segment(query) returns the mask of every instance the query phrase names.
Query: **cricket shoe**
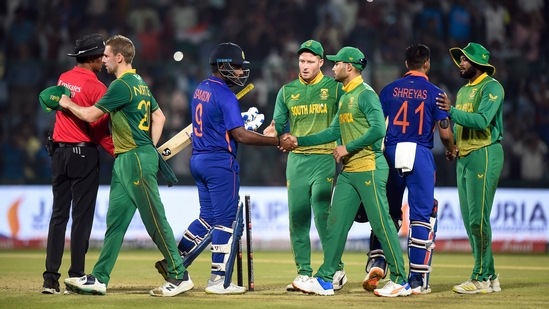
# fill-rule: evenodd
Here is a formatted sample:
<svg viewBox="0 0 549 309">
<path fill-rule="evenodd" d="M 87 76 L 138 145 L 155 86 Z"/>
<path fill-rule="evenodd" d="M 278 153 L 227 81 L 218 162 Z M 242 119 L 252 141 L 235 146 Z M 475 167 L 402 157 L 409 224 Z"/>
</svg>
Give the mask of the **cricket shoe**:
<svg viewBox="0 0 549 309">
<path fill-rule="evenodd" d="M 304 281 L 295 281 L 292 283 L 294 287 L 300 290 L 305 293 L 309 294 L 313 294 L 325 296 L 330 296 L 334 295 L 333 283 L 324 281 L 322 278 L 316 277 L 312 277 L 308 280 Z"/>
<path fill-rule="evenodd" d="M 367 274 L 364 280 L 362 285 L 364 289 L 371 292 L 375 290 L 377 287 L 379 282 L 383 277 L 384 279 L 385 272 L 384 274 L 384 269 L 379 267 L 372 267 L 368 273 Z"/>
<path fill-rule="evenodd" d="M 166 280 L 169 278 L 167 277 L 168 271 L 168 267 L 167 262 L 164 258 L 163 260 L 158 261 L 155 263 L 155 267 L 157 270 L 159 274 L 161 274 L 165 281 Z"/>
<path fill-rule="evenodd" d="M 303 282 L 308 280 L 311 278 L 307 275 L 299 275 L 301 274 L 297 275 L 293 282 L 287 285 L 286 287 L 286 291 L 300 291 L 300 290 L 294 287 L 293 283 L 296 281 L 303 281 Z"/>
<path fill-rule="evenodd" d="M 190 290 L 195 286 L 189 275 L 187 271 L 185 271 L 183 280 L 169 279 L 161 286 L 152 290 L 148 293 L 152 296 L 163 297 L 172 297 Z"/>
<path fill-rule="evenodd" d="M 227 294 L 244 294 L 247 288 L 236 285 L 232 283 L 226 288 L 224 286 L 224 276 L 212 275 L 212 277 L 208 279 L 207 286 L 205 292 L 209 294 L 218 294 L 222 295 Z"/>
<path fill-rule="evenodd" d="M 338 291 L 342 289 L 345 284 L 346 284 L 348 280 L 347 279 L 346 274 L 344 270 L 340 270 L 336 271 L 333 277 L 333 281 L 332 282 L 334 291 Z"/>
<path fill-rule="evenodd" d="M 432 291 L 430 286 L 428 286 L 425 288 L 422 286 L 418 286 L 414 288 L 411 288 L 412 292 L 412 295 L 422 295 L 431 293 Z"/>
<path fill-rule="evenodd" d="M 499 280 L 499 274 L 497 274 L 495 279 L 490 279 L 491 287 L 494 293 L 495 292 L 501 292 L 501 288 Z"/>
<path fill-rule="evenodd" d="M 94 276 L 90 274 L 91 275 L 86 275 L 82 277 L 71 277 L 64 280 L 65 286 L 66 284 L 66 289 L 72 292 L 80 294 L 91 295 L 106 295 L 106 285 L 98 281 Z"/>
<path fill-rule="evenodd" d="M 59 283 L 57 280 L 51 279 L 45 279 L 43 285 L 41 292 L 43 294 L 60 294 L 60 290 Z"/>
<path fill-rule="evenodd" d="M 408 296 L 412 294 L 412 290 L 408 283 L 399 284 L 392 282 L 394 281 L 389 281 L 381 288 L 375 289 L 374 292 L 375 295 L 381 297 L 389 297 Z"/>
<path fill-rule="evenodd" d="M 467 281 L 453 287 L 453 291 L 456 293 L 463 294 L 484 294 L 493 292 L 490 281 L 479 281 L 471 279 L 467 280 Z"/>
</svg>

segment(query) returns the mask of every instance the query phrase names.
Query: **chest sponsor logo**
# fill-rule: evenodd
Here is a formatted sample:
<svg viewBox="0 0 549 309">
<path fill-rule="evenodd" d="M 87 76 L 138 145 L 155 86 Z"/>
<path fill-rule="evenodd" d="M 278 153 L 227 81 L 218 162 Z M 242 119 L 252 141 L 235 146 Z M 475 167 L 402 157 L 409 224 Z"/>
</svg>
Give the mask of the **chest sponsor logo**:
<svg viewBox="0 0 549 309">
<path fill-rule="evenodd" d="M 299 92 L 298 94 L 291 94 L 290 96 L 292 101 L 293 100 L 298 100 L 300 96 Z"/>
</svg>

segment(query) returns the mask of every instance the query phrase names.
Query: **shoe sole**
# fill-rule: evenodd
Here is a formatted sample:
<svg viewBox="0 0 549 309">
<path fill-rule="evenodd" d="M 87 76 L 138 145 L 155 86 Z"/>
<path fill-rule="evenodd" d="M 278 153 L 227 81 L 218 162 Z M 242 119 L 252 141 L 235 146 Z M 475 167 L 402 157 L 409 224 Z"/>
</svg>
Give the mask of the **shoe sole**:
<svg viewBox="0 0 549 309">
<path fill-rule="evenodd" d="M 183 293 L 188 291 L 194 288 L 194 284 L 192 281 L 191 283 L 187 283 L 187 286 L 182 289 L 182 290 L 177 292 L 177 293 L 171 295 L 157 294 L 153 293 L 153 291 L 152 289 L 149 293 L 149 295 L 156 297 L 171 297 L 176 296 Z M 183 284 L 182 282 L 181 284 Z"/>
<path fill-rule="evenodd" d="M 328 296 L 332 296 L 334 295 L 333 291 L 332 293 L 320 293 L 312 291 L 299 288 L 299 287 L 292 283 L 293 287 L 298 291 L 300 291 L 305 294 L 313 295 Z"/>
<path fill-rule="evenodd" d="M 383 277 L 384 275 L 384 270 L 378 267 L 373 267 L 370 271 L 369 273 L 370 275 L 369 279 L 363 281 L 363 288 L 367 291 L 373 292 L 377 287 L 379 282 Z"/>
<path fill-rule="evenodd" d="M 286 291 L 291 292 L 300 292 L 300 290 L 296 288 L 291 284 L 286 287 Z"/>
<path fill-rule="evenodd" d="M 66 291 L 67 290 L 73 293 L 84 295 L 96 295 L 103 296 L 107 293 L 105 292 L 99 291 L 92 289 L 88 289 L 80 288 L 80 287 L 65 283 L 66 287 Z"/>
<path fill-rule="evenodd" d="M 55 295 L 60 294 L 60 291 L 57 291 L 53 288 L 43 288 L 41 292 L 43 294 L 50 294 Z"/>
<path fill-rule="evenodd" d="M 464 290 L 453 288 L 453 290 L 455 293 L 462 294 L 486 294 L 491 293 L 494 291 L 492 290 L 482 289 L 478 290 L 474 290 L 468 291 L 470 290 Z"/>
<path fill-rule="evenodd" d="M 379 297 L 395 297 L 404 296 L 404 297 L 412 295 L 412 293 L 411 291 L 407 292 L 404 294 L 399 293 L 393 294 L 384 295 L 376 291 L 374 291 L 374 295 L 378 296 Z"/>
</svg>

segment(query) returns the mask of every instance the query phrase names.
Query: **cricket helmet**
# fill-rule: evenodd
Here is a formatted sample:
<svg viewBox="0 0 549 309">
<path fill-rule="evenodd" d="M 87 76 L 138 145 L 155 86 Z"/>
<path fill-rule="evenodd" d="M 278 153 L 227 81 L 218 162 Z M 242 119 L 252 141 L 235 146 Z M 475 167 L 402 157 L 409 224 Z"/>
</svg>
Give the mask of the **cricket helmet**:
<svg viewBox="0 0 549 309">
<path fill-rule="evenodd" d="M 251 70 L 243 68 L 249 64 L 249 62 L 245 60 L 245 56 L 243 50 L 236 44 L 227 41 L 226 43 L 222 43 L 216 46 L 211 53 L 209 59 L 209 64 L 214 67 L 214 72 L 219 72 L 226 80 L 228 85 L 235 85 L 242 86 L 246 83 Z M 237 69 L 242 69 L 243 74 L 239 75 L 234 71 Z"/>
</svg>

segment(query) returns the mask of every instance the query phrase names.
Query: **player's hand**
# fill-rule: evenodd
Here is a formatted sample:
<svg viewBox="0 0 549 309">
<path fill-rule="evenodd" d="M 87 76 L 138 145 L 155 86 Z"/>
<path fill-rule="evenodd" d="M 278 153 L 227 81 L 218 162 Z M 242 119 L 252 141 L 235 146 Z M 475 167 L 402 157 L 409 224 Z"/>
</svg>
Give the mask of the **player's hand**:
<svg viewBox="0 0 549 309">
<path fill-rule="evenodd" d="M 72 101 L 67 95 L 63 94 L 60 99 L 59 101 L 59 105 L 63 108 L 68 108 L 68 107 Z"/>
<path fill-rule="evenodd" d="M 276 121 L 272 120 L 269 126 L 264 129 L 263 134 L 264 135 L 274 137 L 278 136 L 275 128 L 275 122 Z"/>
<path fill-rule="evenodd" d="M 439 94 L 436 99 L 438 108 L 445 111 L 449 111 L 450 110 L 452 106 L 451 102 L 446 93 L 441 93 L 443 94 Z"/>
<path fill-rule="evenodd" d="M 344 156 L 345 156 L 349 153 L 344 145 L 338 145 L 334 150 L 333 155 L 337 163 L 341 163 L 340 162 Z"/>
<path fill-rule="evenodd" d="M 445 154 L 448 161 L 452 161 L 453 160 L 458 156 L 459 150 L 454 144 L 452 151 L 450 151 L 446 150 Z"/>
<path fill-rule="evenodd" d="M 279 143 L 281 144 L 277 147 L 284 152 L 288 152 L 293 150 L 298 147 L 297 139 L 296 137 L 288 133 L 284 133 L 279 139 Z"/>
</svg>

